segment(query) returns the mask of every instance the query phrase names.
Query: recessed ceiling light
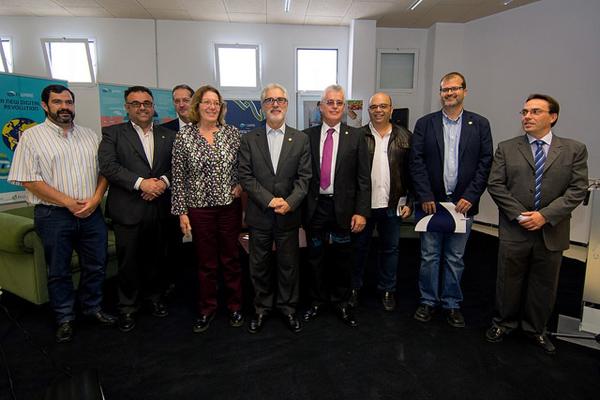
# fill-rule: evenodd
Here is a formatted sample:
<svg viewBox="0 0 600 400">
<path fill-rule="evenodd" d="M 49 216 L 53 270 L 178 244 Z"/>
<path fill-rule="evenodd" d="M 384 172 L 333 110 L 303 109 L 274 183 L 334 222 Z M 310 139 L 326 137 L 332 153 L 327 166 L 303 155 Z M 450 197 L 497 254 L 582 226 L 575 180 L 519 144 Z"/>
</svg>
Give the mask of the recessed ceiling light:
<svg viewBox="0 0 600 400">
<path fill-rule="evenodd" d="M 503 3 L 504 6 L 508 6 L 509 4 L 513 2 L 513 0 L 505 0 Z"/>
<path fill-rule="evenodd" d="M 291 10 L 291 0 L 284 0 L 283 8 L 285 13 L 289 13 Z"/>
<path fill-rule="evenodd" d="M 409 8 L 410 11 L 412 11 L 424 0 L 416 0 Z"/>
</svg>

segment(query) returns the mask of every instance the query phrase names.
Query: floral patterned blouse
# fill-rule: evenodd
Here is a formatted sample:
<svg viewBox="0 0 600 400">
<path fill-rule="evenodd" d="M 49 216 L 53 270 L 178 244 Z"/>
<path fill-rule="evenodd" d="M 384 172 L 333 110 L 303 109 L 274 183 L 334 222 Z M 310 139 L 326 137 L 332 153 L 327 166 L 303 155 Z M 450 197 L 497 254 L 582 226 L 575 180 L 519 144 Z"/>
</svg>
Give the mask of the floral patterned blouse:
<svg viewBox="0 0 600 400">
<path fill-rule="evenodd" d="M 233 187 L 238 184 L 238 152 L 240 145 L 240 133 L 236 127 L 229 125 L 222 126 L 214 135 L 214 141 L 212 145 L 200 135 L 199 128 L 194 125 L 183 127 L 177 134 L 173 147 L 172 170 L 172 214 L 177 215 L 187 214 L 189 208 L 197 208 L 227 205 L 232 203 L 234 198 L 231 192 Z"/>
</svg>

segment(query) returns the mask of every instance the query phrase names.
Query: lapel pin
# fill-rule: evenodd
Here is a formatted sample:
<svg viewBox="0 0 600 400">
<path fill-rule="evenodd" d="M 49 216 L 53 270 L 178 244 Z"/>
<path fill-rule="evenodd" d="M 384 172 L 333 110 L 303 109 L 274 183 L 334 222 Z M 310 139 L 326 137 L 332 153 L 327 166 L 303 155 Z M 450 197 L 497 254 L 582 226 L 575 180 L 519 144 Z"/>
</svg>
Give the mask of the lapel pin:
<svg viewBox="0 0 600 400">
<path fill-rule="evenodd" d="M 348 135 L 348 131 L 345 131 L 345 135 Z"/>
<path fill-rule="evenodd" d="M 161 136 L 162 139 L 166 139 L 165 138 L 164 134 L 163 136 Z"/>
<path fill-rule="evenodd" d="M 472 125 L 474 123 L 472 121 L 468 121 L 468 125 Z"/>
<path fill-rule="evenodd" d="M 288 141 L 291 142 L 292 140 L 292 138 L 288 138 Z"/>
</svg>

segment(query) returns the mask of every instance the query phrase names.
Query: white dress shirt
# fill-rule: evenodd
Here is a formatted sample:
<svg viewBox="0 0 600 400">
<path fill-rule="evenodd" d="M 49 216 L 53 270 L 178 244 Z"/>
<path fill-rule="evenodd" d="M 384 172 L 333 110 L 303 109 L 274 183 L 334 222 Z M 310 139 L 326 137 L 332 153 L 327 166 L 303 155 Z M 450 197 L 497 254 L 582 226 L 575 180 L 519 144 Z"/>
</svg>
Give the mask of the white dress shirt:
<svg viewBox="0 0 600 400">
<path fill-rule="evenodd" d="M 279 159 L 282 147 L 284 137 L 285 133 L 285 123 L 280 128 L 276 129 L 271 128 L 267 123 L 266 125 L 266 129 L 268 145 L 272 163 L 274 172 L 277 173 L 277 166 Z"/>
</svg>

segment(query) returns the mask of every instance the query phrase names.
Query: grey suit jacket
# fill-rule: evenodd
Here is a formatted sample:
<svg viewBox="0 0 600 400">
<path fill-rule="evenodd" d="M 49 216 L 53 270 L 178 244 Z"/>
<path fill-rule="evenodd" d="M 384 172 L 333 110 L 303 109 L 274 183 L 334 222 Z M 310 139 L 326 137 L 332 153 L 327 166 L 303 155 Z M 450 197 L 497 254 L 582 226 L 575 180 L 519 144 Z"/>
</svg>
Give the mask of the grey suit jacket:
<svg viewBox="0 0 600 400">
<path fill-rule="evenodd" d="M 569 248 L 570 225 L 571 211 L 585 199 L 588 183 L 587 150 L 584 144 L 571 139 L 562 138 L 553 134 L 552 143 L 545 163 L 542 181 L 542 195 L 540 212 L 547 222 L 542 229 L 545 246 L 552 251 L 561 251 Z M 535 177 L 534 162 L 531 148 L 525 135 L 499 143 L 494 159 L 488 183 L 488 191 L 500 209 L 499 234 L 501 240 L 521 241 L 526 239 L 528 231 L 521 227 L 516 219 L 521 212 L 534 210 L 534 195 Z"/>
<path fill-rule="evenodd" d="M 301 204 L 308 191 L 308 186 L 312 175 L 310 150 L 308 137 L 303 133 L 286 125 L 283 141 L 276 174 L 272 165 L 265 127 L 259 127 L 241 137 L 239 156 L 239 180 L 244 190 L 248 193 L 249 199 L 246 212 L 246 223 L 251 227 L 262 229 L 271 229 L 275 223 L 280 229 L 291 229 L 299 227 L 301 222 Z M 285 215 L 276 214 L 268 205 L 274 197 L 283 197 L 292 209 Z"/>
</svg>

